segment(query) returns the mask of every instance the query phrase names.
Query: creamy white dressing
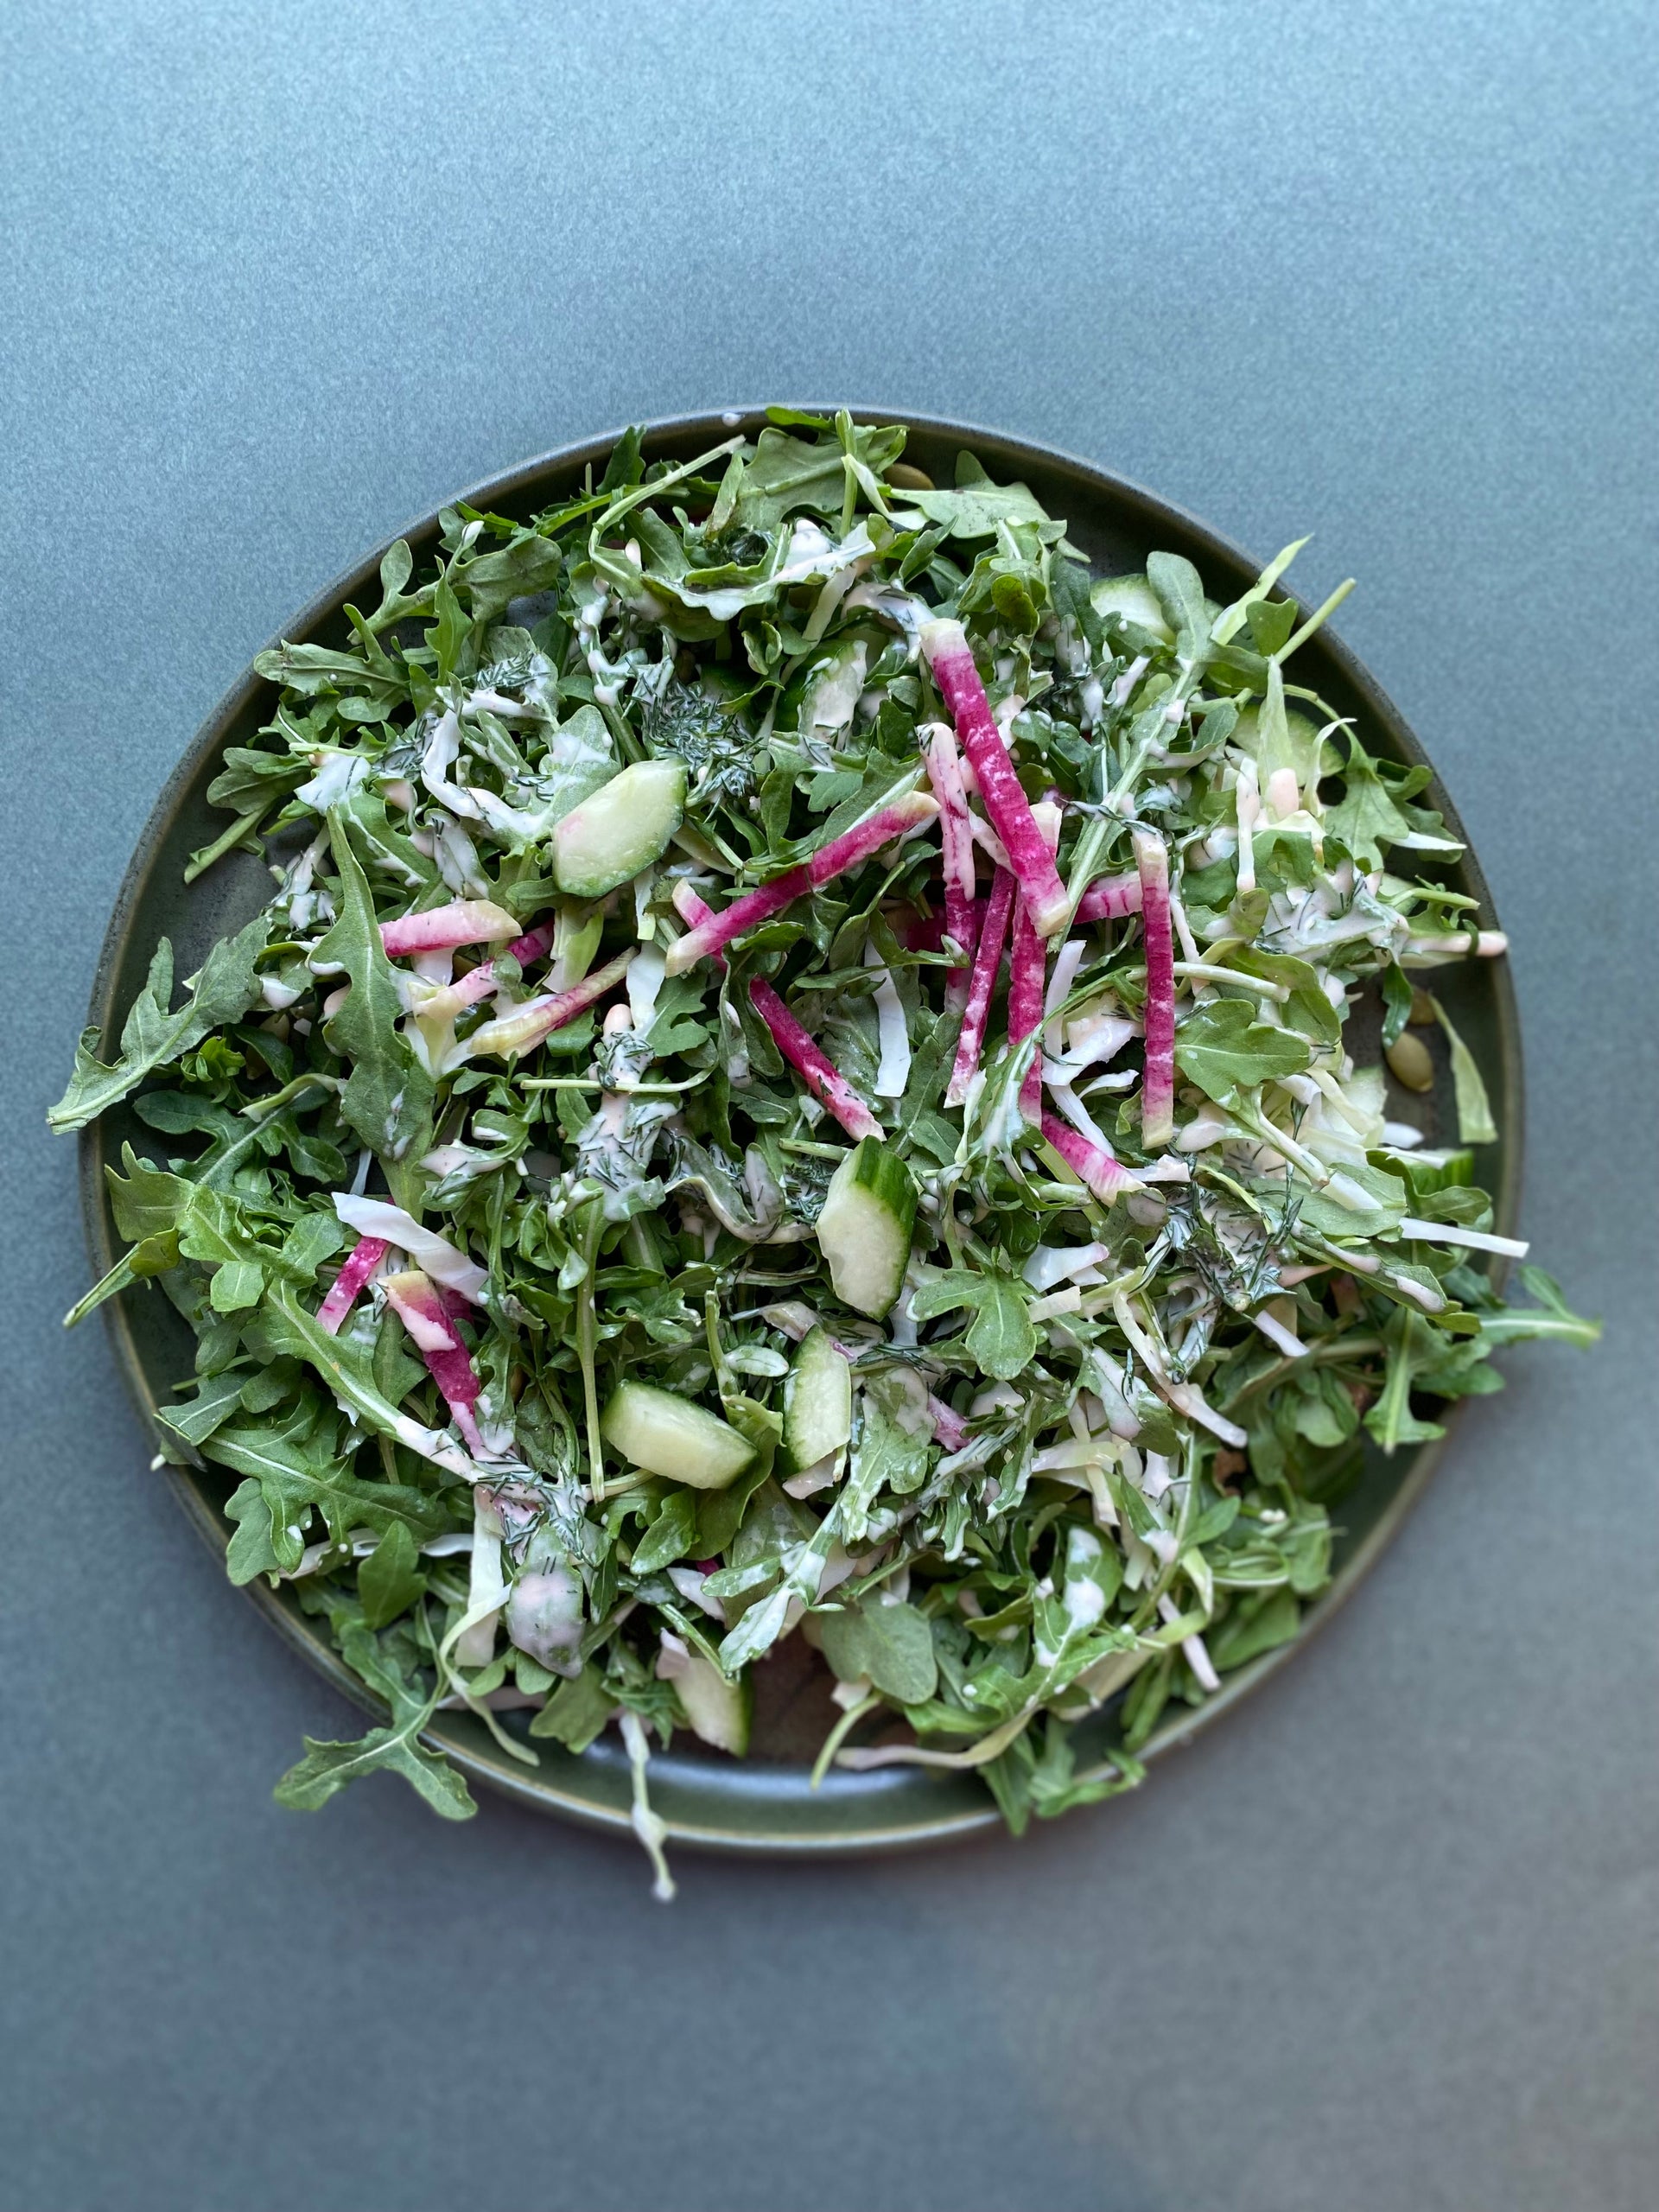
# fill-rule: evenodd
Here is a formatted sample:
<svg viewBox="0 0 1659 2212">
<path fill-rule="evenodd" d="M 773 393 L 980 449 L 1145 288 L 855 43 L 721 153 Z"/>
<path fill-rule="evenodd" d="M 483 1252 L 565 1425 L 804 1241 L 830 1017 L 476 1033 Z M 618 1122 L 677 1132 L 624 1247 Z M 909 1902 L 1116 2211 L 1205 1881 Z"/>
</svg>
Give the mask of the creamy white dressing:
<svg viewBox="0 0 1659 2212">
<path fill-rule="evenodd" d="M 295 798 L 321 815 L 339 805 L 349 792 L 367 779 L 372 765 L 368 756 L 359 753 L 330 751 L 323 753 L 318 772 L 296 791 Z"/>
<path fill-rule="evenodd" d="M 868 658 L 868 645 L 862 638 L 842 648 L 823 673 L 810 683 L 802 706 L 800 727 L 804 733 L 834 736 L 849 727 L 863 690 Z"/>
<path fill-rule="evenodd" d="M 446 709 L 434 723 L 423 751 L 420 771 L 421 779 L 430 794 L 454 815 L 477 817 L 478 809 L 470 797 L 450 779 L 448 771 L 454 766 L 460 751 L 461 735 L 458 715 L 453 709 Z"/>
<path fill-rule="evenodd" d="M 448 821 L 439 829 L 435 841 L 434 857 L 444 883 L 464 899 L 487 900 L 491 887 L 481 869 L 476 848 L 460 821 Z"/>
</svg>

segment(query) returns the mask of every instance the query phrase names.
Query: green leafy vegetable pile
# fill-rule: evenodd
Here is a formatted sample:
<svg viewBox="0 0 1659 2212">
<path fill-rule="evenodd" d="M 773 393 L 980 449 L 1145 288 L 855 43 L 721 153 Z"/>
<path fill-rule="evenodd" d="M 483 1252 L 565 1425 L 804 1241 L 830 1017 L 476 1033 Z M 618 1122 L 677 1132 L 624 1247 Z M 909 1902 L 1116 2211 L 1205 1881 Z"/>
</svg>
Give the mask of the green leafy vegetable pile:
<svg viewBox="0 0 1659 2212">
<path fill-rule="evenodd" d="M 429 574 L 397 543 L 344 645 L 287 644 L 259 662 L 279 701 L 257 744 L 229 750 L 209 796 L 233 818 L 191 873 L 239 847 L 270 861 L 275 895 L 176 995 L 165 942 L 110 1064 L 89 1031 L 53 1126 L 74 1129 L 125 1097 L 156 1141 L 110 1179 L 126 1255 L 72 1315 L 154 1281 L 197 1333 L 196 1375 L 164 1419 L 179 1446 L 230 1471 L 231 1578 L 287 1578 L 390 1716 L 358 1744 L 310 1744 L 277 1795 L 311 1808 L 360 1773 L 391 1767 L 447 1817 L 472 1811 L 466 1783 L 421 1738 L 439 1707 L 464 1703 L 524 1762 L 549 1738 L 579 1752 L 617 1718 L 636 1773 L 636 1826 L 661 1865 L 645 1782 L 648 1731 L 747 1750 L 752 1670 L 793 1633 L 822 1652 L 842 1710 L 823 1759 L 976 1770 L 1014 1827 L 1130 1784 L 1158 1716 L 1288 1637 L 1329 1576 L 1332 1510 L 1363 1456 L 1436 1435 L 1439 1403 L 1498 1387 L 1487 1356 L 1517 1338 L 1593 1338 L 1544 1274 L 1522 1270 L 1532 1305 L 1506 1306 L 1484 1265 L 1526 1249 L 1495 1235 L 1471 1149 L 1497 1135 L 1475 1060 L 1413 972 L 1503 950 L 1446 880 L 1459 849 L 1404 771 L 1289 674 L 1318 623 L 1274 594 L 1294 547 L 1225 609 L 1179 556 L 1097 579 L 1024 486 L 995 484 L 966 453 L 948 490 L 903 462 L 904 430 L 774 411 L 770 428 L 674 467 L 622 439 L 601 483 L 526 524 L 457 507 Z M 1412 1109 L 1446 1053 L 1459 1141 L 1431 1147 Z M 1118 1749 L 1080 1768 L 1072 1724 L 1119 1699 Z"/>
</svg>

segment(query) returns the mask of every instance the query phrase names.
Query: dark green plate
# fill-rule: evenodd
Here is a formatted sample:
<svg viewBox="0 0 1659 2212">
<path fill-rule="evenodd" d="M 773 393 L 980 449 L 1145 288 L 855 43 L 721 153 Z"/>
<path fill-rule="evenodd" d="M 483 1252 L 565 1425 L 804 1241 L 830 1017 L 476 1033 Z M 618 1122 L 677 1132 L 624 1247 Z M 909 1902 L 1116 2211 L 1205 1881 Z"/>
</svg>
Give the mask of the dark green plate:
<svg viewBox="0 0 1659 2212">
<path fill-rule="evenodd" d="M 653 1757 L 652 1799 L 677 1841 L 734 1851 L 796 1853 L 849 1853 L 934 1843 L 993 1826 L 1000 1815 L 972 1776 L 909 1769 L 830 1775 L 816 1793 L 807 1786 L 810 1757 L 836 1714 L 813 1657 L 798 1638 L 757 1669 L 756 1751 L 743 1763 L 698 1749 Z M 226 826 L 204 797 L 225 745 L 249 742 L 275 708 L 274 688 L 250 673 L 229 695 L 191 744 L 158 800 L 124 881 L 102 950 L 89 1020 L 118 1033 L 160 935 L 171 935 L 183 975 L 198 966 L 214 938 L 242 925 L 268 894 L 270 878 L 252 858 L 233 855 L 188 890 L 181 880 L 188 855 Z M 1177 550 L 1195 562 L 1214 598 L 1234 600 L 1260 566 L 1183 512 L 1081 461 L 976 429 L 912 416 L 906 459 L 949 483 L 958 448 L 968 445 L 997 478 L 1022 478 L 1103 575 L 1141 567 L 1152 549 Z M 607 1737 L 579 1758 L 543 1745 L 536 1770 L 509 1761 L 470 1714 L 442 1714 L 429 1734 L 467 1775 L 529 1804 L 610 1829 L 628 1825 L 629 1778 L 619 1744 Z M 1447 967 L 1436 984 L 1486 1073 L 1503 1140 L 1479 1166 L 1504 1230 L 1514 1217 L 1521 1162 L 1521 1061 L 1516 1005 L 1505 962 Z M 1432 1472 L 1439 1446 L 1385 1459 L 1373 1453 L 1359 1486 L 1342 1501 L 1333 1585 L 1308 1613 L 1307 1630 L 1329 1616 L 1374 1561 Z M 161 1449 L 181 1449 L 153 1417 L 194 1363 L 191 1334 L 162 1296 L 141 1287 L 105 1306 L 121 1363 Z M 1297 671 L 1341 713 L 1355 715 L 1370 747 L 1411 764 L 1426 757 L 1395 709 L 1327 628 L 1303 649 Z M 591 463 L 600 471 L 613 441 L 606 437 L 545 455 L 467 494 L 477 507 L 524 517 L 565 496 Z M 84 1133 L 79 1168 L 95 1277 L 111 1267 L 119 1249 L 105 1202 L 103 1168 L 125 1138 L 149 1141 L 137 1119 L 118 1110 Z M 270 1622 L 348 1697 L 374 1707 L 289 1592 L 253 1584 L 248 1593 Z M 1300 1646 L 1291 1644 L 1229 1675 L 1221 1692 L 1195 1710 L 1177 1708 L 1151 1739 L 1150 1754 L 1169 1751 L 1222 1717 Z M 350 634 L 340 607 L 372 592 L 379 550 L 283 628 L 286 639 L 343 645 Z M 755 435 L 765 417 L 735 412 L 658 423 L 645 439 L 646 457 L 690 458 L 740 429 Z M 171 1468 L 180 1503 L 221 1555 L 231 1531 L 221 1510 L 232 1481 L 215 1468 Z M 1457 887 L 1478 899 L 1482 925 L 1496 925 L 1485 883 L 1471 854 L 1456 873 Z M 1078 1731 L 1084 1765 L 1109 1748 L 1114 1724 L 1109 1709 Z M 1453 1128 L 1449 1074 L 1440 1058 L 1429 1134 Z M 403 533 L 419 558 L 435 546 L 438 523 L 430 516 Z M 1427 795 L 1461 837 L 1455 811 L 1437 782 Z M 273 1772 L 291 1747 L 272 1745 Z"/>
</svg>

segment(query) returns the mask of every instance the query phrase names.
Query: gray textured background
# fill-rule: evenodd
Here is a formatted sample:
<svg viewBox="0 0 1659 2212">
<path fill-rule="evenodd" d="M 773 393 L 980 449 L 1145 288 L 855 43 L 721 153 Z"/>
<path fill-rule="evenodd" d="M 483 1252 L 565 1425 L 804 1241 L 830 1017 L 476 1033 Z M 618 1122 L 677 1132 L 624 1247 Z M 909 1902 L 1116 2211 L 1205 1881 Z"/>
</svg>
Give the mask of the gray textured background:
<svg viewBox="0 0 1659 2212">
<path fill-rule="evenodd" d="M 1656 2198 L 1656 1688 L 1653 643 L 1659 37 L 1649 3 L 1246 4 L 569 7 L 522 0 L 12 1 L 1 11 L 3 725 L 5 1349 L 0 2201 L 20 2207 L 624 2207 L 1282 2212 L 1650 2208 Z M 123 861 L 172 760 L 267 634 L 364 549 L 467 481 L 628 417 L 780 397 L 838 397 L 975 418 L 1071 448 L 1146 482 L 1263 554 L 1311 527 L 1304 590 L 1360 575 L 1340 625 L 1433 749 L 1478 842 L 1516 949 L 1533 1113 L 1524 1226 L 1581 1306 L 1610 1317 L 1602 1354 L 1513 1356 L 1507 1395 L 1476 1405 L 1431 1495 L 1370 1584 L 1296 1666 L 1132 1800 L 959 1855 L 811 1871 L 682 1859 L 679 1905 L 653 1907 L 638 1853 L 495 1803 L 452 1829 L 381 1781 L 306 1819 L 269 1801 L 302 1732 L 339 1733 L 350 1716 L 226 1586 L 145 1463 L 101 1335 L 55 1325 L 84 1281 L 70 1147 L 44 1135 Z"/>
</svg>

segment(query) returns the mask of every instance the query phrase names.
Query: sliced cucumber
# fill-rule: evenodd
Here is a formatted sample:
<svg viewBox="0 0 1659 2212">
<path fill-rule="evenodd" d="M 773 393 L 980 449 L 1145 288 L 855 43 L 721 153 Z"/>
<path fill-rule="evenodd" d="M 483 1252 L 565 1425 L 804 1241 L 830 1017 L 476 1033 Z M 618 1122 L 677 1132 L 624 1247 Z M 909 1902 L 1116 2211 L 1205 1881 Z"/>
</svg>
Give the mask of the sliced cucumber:
<svg viewBox="0 0 1659 2212">
<path fill-rule="evenodd" d="M 553 830 L 554 874 L 560 891 L 572 897 L 594 899 L 628 880 L 660 857 L 682 822 L 685 792 L 685 770 L 678 760 L 650 760 L 630 765 L 562 819 Z"/>
<path fill-rule="evenodd" d="M 748 1681 L 728 1681 L 700 1652 L 692 1649 L 677 1663 L 670 1677 L 691 1728 L 700 1739 L 735 1757 L 746 1756 L 748 1748 L 753 1694 Z"/>
<path fill-rule="evenodd" d="M 875 1136 L 863 1138 L 833 1174 L 817 1226 L 817 1237 L 837 1296 L 855 1310 L 875 1320 L 884 1317 L 899 1297 L 908 1262 L 917 1198 L 915 1186 L 906 1164 Z"/>
<path fill-rule="evenodd" d="M 632 1465 L 702 1491 L 724 1489 L 754 1459 L 753 1448 L 741 1434 L 709 1411 L 675 1394 L 653 1386 L 628 1382 L 622 1383 L 607 1407 L 600 1425 L 602 1440 Z"/>
<path fill-rule="evenodd" d="M 1133 574 L 1096 581 L 1090 591 L 1090 602 L 1096 612 L 1103 617 L 1117 613 L 1166 644 L 1173 644 L 1173 635 L 1158 597 L 1144 574 Z"/>
<path fill-rule="evenodd" d="M 821 1326 L 813 1328 L 798 1348 L 785 1388 L 783 1440 L 795 1471 L 801 1471 L 840 1449 L 850 1440 L 852 1401 L 850 1365 Z"/>
</svg>

